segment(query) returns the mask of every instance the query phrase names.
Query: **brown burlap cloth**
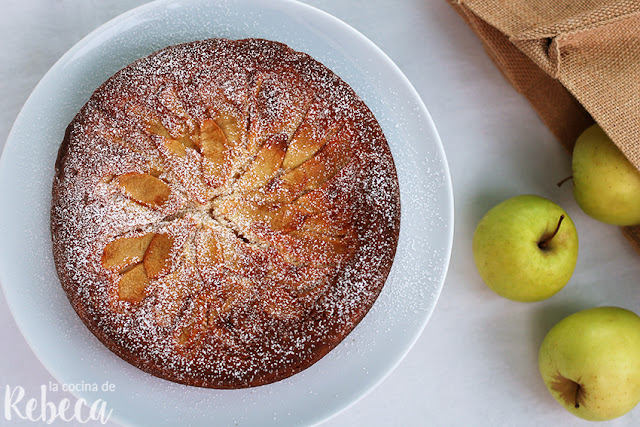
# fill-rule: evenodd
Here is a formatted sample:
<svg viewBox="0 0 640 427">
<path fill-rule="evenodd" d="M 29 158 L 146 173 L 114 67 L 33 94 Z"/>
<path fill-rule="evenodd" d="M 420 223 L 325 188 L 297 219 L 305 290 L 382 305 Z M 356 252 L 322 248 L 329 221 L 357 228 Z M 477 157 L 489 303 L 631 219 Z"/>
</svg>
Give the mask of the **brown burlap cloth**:
<svg viewBox="0 0 640 427">
<path fill-rule="evenodd" d="M 543 121 L 562 144 L 570 151 L 578 135 L 595 120 L 613 140 L 630 161 L 640 170 L 640 0 L 448 0 L 482 41 L 488 54 L 511 84 L 528 99 Z M 640 226 L 622 229 L 636 249 L 640 253 Z"/>
</svg>

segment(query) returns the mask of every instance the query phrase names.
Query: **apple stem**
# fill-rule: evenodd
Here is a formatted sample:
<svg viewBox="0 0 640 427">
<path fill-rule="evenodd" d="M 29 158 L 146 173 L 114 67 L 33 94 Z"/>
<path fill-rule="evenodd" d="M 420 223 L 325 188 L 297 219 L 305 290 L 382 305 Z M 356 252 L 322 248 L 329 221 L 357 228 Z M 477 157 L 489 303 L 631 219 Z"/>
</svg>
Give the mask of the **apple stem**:
<svg viewBox="0 0 640 427">
<path fill-rule="evenodd" d="M 576 384 L 575 401 L 575 405 L 573 406 L 577 409 L 580 407 L 579 402 L 579 394 L 581 390 L 581 386 L 578 384 Z"/>
<path fill-rule="evenodd" d="M 564 220 L 565 216 L 563 213 L 560 217 L 556 227 L 552 234 L 547 237 L 546 237 L 538 243 L 538 247 L 541 249 L 546 249 L 550 241 L 555 237 L 559 230 L 562 222 Z"/>
<path fill-rule="evenodd" d="M 569 176 L 563 179 L 557 183 L 557 186 L 560 187 L 567 181 L 572 179 L 573 178 L 572 174 L 571 176 Z"/>
</svg>

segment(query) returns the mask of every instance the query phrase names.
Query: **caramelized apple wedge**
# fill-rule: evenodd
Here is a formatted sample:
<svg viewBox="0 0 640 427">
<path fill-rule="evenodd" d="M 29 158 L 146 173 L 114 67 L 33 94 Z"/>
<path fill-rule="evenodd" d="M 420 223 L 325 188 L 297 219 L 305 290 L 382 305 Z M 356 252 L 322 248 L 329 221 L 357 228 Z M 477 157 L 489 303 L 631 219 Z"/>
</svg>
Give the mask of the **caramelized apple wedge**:
<svg viewBox="0 0 640 427">
<path fill-rule="evenodd" d="M 205 179 L 209 185 L 215 188 L 224 184 L 228 175 L 228 163 L 229 149 L 226 135 L 213 119 L 207 119 L 201 123 L 199 129 L 200 135 L 197 143 L 203 156 L 202 166 Z"/>
<path fill-rule="evenodd" d="M 129 198 L 145 206 L 152 208 L 160 208 L 169 198 L 171 191 L 170 187 L 163 181 L 150 174 L 142 173 L 129 173 L 118 176 L 115 180 Z"/>
<path fill-rule="evenodd" d="M 215 234 L 215 230 L 209 225 L 204 225 L 197 233 L 195 241 L 196 243 L 196 265 L 206 282 L 210 282 L 211 275 L 214 275 L 217 270 L 217 266 L 224 261 L 222 249 L 218 243 Z"/>
<path fill-rule="evenodd" d="M 166 127 L 158 120 L 149 123 L 147 127 L 147 133 L 160 137 L 160 143 L 166 150 L 169 154 L 181 157 L 186 156 L 186 149 L 190 148 L 195 150 L 199 149 L 192 139 L 192 132 L 185 130 L 182 134 L 172 135 Z M 186 125 L 182 127 L 187 127 Z"/>
<path fill-rule="evenodd" d="M 121 300 L 131 302 L 139 302 L 143 300 L 146 295 L 146 285 L 150 282 L 144 267 L 142 264 L 138 264 L 121 275 L 118 285 L 118 298 Z"/>
<path fill-rule="evenodd" d="M 233 149 L 241 146 L 242 141 L 243 129 L 237 117 L 224 112 L 218 112 L 213 116 L 216 124 L 217 124 L 224 134 L 226 139 L 226 145 Z"/>
<path fill-rule="evenodd" d="M 232 271 L 237 272 L 241 271 L 243 264 L 242 244 L 232 231 L 226 228 L 219 226 L 206 225 L 198 233 L 196 250 L 197 262 L 200 269 L 205 272 L 212 273 L 220 266 Z"/>
<path fill-rule="evenodd" d="M 177 140 L 173 139 L 168 139 L 164 138 L 163 141 L 164 146 L 168 152 L 175 156 L 182 157 L 186 156 L 186 148 L 184 144 Z"/>
<path fill-rule="evenodd" d="M 349 210 L 345 210 L 331 209 L 317 214 L 306 217 L 301 229 L 307 231 L 329 237 L 333 237 L 340 238 L 348 233 L 352 226 L 354 213 Z"/>
<path fill-rule="evenodd" d="M 313 157 L 332 137 L 336 133 L 344 126 L 344 122 L 330 118 L 330 108 L 321 100 L 316 100 L 310 107 L 302 123 L 291 138 L 283 164 L 283 168 L 288 169 L 294 168 Z"/>
<path fill-rule="evenodd" d="M 326 265 L 335 264 L 350 253 L 349 248 L 353 244 L 353 240 L 350 235 L 338 237 L 327 236 L 305 230 L 295 230 L 285 233 L 265 233 L 261 236 L 270 242 L 280 251 L 287 254 L 287 257 L 297 263 Z"/>
<path fill-rule="evenodd" d="M 304 121 L 317 95 L 317 89 L 314 85 L 299 78 L 292 69 L 283 68 L 276 77 L 270 71 L 258 69 L 253 77 L 254 81 L 251 117 L 246 147 L 249 155 L 254 156 L 263 145 L 266 139 L 273 135 L 283 133 L 289 141 Z"/>
<path fill-rule="evenodd" d="M 160 233 L 161 234 L 156 234 L 150 242 L 147 250 L 143 258 L 143 264 L 149 278 L 154 279 L 159 277 L 167 273 L 171 266 L 171 253 L 174 242 L 174 238 L 168 234 Z"/>
<path fill-rule="evenodd" d="M 154 235 L 152 232 L 144 235 L 136 237 L 129 237 L 121 238 L 110 243 L 105 248 L 101 260 L 103 267 L 109 270 L 122 270 L 130 266 L 141 262 L 144 255 Z"/>
<path fill-rule="evenodd" d="M 287 144 L 286 136 L 283 134 L 276 134 L 267 140 L 245 172 L 239 179 L 236 185 L 236 191 L 241 192 L 260 187 L 266 184 L 270 179 L 274 178 L 276 174 L 281 167 L 286 152 Z"/>
<path fill-rule="evenodd" d="M 295 189 L 294 194 L 298 195 L 320 187 L 338 173 L 351 160 L 353 152 L 351 135 L 347 128 L 343 127 L 322 149 L 311 158 L 289 172 L 283 175 L 282 179 L 285 186 Z"/>
</svg>

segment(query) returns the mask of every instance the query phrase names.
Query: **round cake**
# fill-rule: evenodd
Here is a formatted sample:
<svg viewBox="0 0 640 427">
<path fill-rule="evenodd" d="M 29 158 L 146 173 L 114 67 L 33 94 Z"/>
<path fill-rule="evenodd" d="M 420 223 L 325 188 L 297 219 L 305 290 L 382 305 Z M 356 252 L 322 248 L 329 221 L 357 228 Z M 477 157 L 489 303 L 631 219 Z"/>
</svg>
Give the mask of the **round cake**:
<svg viewBox="0 0 640 427">
<path fill-rule="evenodd" d="M 167 47 L 122 69 L 97 89 L 68 127 L 58 154 L 53 189 L 51 220 L 54 259 L 62 286 L 77 314 L 96 337 L 121 358 L 150 374 L 183 384 L 216 388 L 252 387 L 278 381 L 311 366 L 345 338 L 370 309 L 382 289 L 393 261 L 399 233 L 400 206 L 398 183 L 391 153 L 380 127 L 370 110 L 346 83 L 319 62 L 280 43 L 257 39 L 234 40 L 212 39 Z"/>
</svg>

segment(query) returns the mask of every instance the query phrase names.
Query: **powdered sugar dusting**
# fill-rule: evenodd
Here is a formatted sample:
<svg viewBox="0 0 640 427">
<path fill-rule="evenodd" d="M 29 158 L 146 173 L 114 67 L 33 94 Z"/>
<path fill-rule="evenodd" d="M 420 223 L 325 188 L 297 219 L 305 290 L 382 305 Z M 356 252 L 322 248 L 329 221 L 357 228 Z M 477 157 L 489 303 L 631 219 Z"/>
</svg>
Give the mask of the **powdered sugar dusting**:
<svg viewBox="0 0 640 427">
<path fill-rule="evenodd" d="M 74 308 L 96 336 L 121 357 L 146 371 L 177 382 L 210 387 L 231 388 L 252 386 L 276 381 L 307 368 L 340 342 L 365 315 L 381 290 L 395 253 L 399 227 L 399 191 L 392 158 L 381 131 L 371 112 L 344 82 L 316 61 L 281 44 L 259 40 L 232 41 L 217 39 L 169 47 L 124 69 L 100 87 L 71 124 L 61 149 L 53 191 L 52 224 L 55 259 L 61 281 Z M 144 299 L 133 301 L 122 298 L 122 286 L 132 269 L 107 269 L 102 261 L 105 246 L 117 240 L 146 235 L 162 236 L 167 246 L 165 260 L 144 287 Z M 120 184 L 119 177 L 131 173 L 147 176 L 144 182 L 164 181 L 172 191 L 157 206 L 135 197 Z M 137 265 L 149 275 L 152 244 Z"/>
</svg>

